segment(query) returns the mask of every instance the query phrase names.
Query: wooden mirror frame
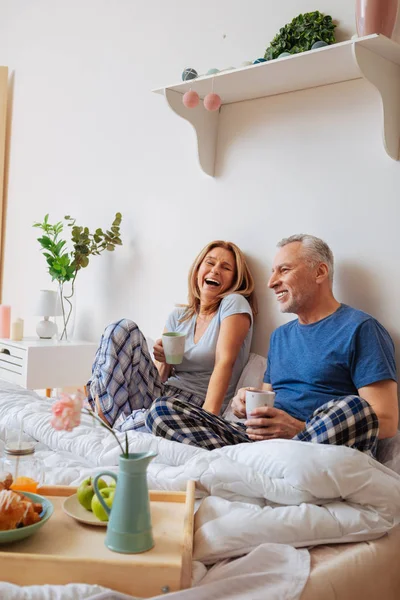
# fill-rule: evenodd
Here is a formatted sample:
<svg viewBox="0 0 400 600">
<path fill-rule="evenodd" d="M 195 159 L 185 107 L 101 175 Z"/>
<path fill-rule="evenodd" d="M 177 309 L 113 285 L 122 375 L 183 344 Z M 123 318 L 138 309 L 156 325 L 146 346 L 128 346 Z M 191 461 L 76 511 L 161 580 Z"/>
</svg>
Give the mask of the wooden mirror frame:
<svg viewBox="0 0 400 600">
<path fill-rule="evenodd" d="M 8 91 L 8 67 L 0 67 L 0 303 L 2 299 L 3 269 L 4 265 L 4 225 L 5 203 L 5 197 L 6 193 L 5 186 L 5 170 L 6 148 L 7 105 Z"/>
</svg>

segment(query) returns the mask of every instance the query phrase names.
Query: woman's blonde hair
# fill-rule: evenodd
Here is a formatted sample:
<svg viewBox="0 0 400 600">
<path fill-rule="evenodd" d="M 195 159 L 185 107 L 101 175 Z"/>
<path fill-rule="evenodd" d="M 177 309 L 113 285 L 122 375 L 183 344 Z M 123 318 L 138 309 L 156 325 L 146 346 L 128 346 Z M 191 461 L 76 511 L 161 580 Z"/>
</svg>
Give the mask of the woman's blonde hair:
<svg viewBox="0 0 400 600">
<path fill-rule="evenodd" d="M 253 278 L 245 259 L 244 255 L 237 245 L 231 242 L 216 240 L 205 246 L 198 255 L 193 263 L 189 272 L 188 281 L 188 304 L 183 306 L 187 307 L 181 321 L 185 321 L 200 313 L 200 291 L 197 281 L 197 277 L 200 266 L 207 255 L 213 248 L 222 248 L 232 253 L 235 260 L 235 276 L 231 288 L 225 291 L 216 297 L 215 301 L 206 307 L 204 312 L 211 314 L 217 310 L 223 298 L 229 294 L 236 293 L 243 295 L 248 301 L 254 316 L 257 312 L 257 305 L 254 290 L 255 286 Z"/>
</svg>

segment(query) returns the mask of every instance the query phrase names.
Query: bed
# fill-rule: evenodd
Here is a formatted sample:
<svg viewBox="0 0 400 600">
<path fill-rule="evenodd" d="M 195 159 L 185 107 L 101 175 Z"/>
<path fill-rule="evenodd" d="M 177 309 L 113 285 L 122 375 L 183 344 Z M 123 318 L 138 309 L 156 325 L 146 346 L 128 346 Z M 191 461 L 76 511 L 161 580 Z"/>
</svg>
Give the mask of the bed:
<svg viewBox="0 0 400 600">
<path fill-rule="evenodd" d="M 387 534 L 378 540 L 347 544 L 324 545 L 314 548 L 310 551 L 311 559 L 311 570 L 309 578 L 301 596 L 301 600 L 353 600 L 358 597 L 364 600 L 398 600 L 400 596 L 400 527 L 396 527 Z"/>
<path fill-rule="evenodd" d="M 129 432 L 130 446 L 136 451 L 155 450 L 157 456 L 148 468 L 149 488 L 184 491 L 188 478 L 196 481 L 198 507 L 195 520 L 193 588 L 168 596 L 179 600 L 200 599 L 264 599 L 267 590 L 269 600 L 331 600 L 344 600 L 357 594 L 365 600 L 378 597 L 393 600 L 400 598 L 400 503 L 399 442 L 381 445 L 381 458 L 388 466 L 350 448 L 277 440 L 227 447 L 212 452 L 136 432 Z M 70 433 L 54 431 L 50 425 L 51 400 L 0 380 L 0 446 L 8 428 L 21 428 L 38 440 L 37 453 L 43 460 L 46 470 L 46 483 L 76 485 L 85 477 L 105 468 L 117 470 L 119 449 L 114 439 L 102 426 L 94 426 L 90 417 L 83 417 L 81 425 Z M 49 585 L 31 592 L 5 582 L 0 582 L 0 597 L 48 600 L 55 593 Z M 57 591 L 57 598 L 68 600 L 75 598 L 95 598 L 103 590 L 74 583 Z M 254 355 L 239 385 L 256 385 L 261 363 Z"/>
</svg>

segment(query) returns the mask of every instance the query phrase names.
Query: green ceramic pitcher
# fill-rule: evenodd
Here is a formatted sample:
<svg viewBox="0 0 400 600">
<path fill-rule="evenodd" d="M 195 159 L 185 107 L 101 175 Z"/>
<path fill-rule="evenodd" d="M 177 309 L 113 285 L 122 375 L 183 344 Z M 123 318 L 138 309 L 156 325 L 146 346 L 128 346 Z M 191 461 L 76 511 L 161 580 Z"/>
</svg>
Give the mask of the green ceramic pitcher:
<svg viewBox="0 0 400 600">
<path fill-rule="evenodd" d="M 109 519 L 105 541 L 105 545 L 112 551 L 123 553 L 139 553 L 151 549 L 154 545 L 150 513 L 150 505 L 146 471 L 149 463 L 156 456 L 156 452 L 145 452 L 141 453 L 131 453 L 126 456 L 119 456 L 119 471 L 118 475 L 110 471 L 103 471 L 94 477 L 93 486 L 98 499 L 108 515 Z M 116 480 L 116 489 L 111 509 L 107 506 L 98 488 L 98 480 L 105 475 L 111 477 Z"/>
</svg>

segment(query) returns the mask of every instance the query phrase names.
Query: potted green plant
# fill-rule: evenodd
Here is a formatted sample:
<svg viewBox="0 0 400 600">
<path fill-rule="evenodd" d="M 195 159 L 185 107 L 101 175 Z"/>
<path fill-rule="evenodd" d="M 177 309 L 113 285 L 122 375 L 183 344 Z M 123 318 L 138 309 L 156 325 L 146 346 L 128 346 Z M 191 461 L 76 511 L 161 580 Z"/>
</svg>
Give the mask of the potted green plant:
<svg viewBox="0 0 400 600">
<path fill-rule="evenodd" d="M 266 50 L 264 57 L 267 60 L 272 60 L 277 58 L 283 53 L 295 54 L 306 51 L 311 50 L 313 46 L 319 42 L 328 45 L 335 43 L 335 37 L 334 30 L 336 26 L 333 21 L 331 16 L 322 14 L 318 11 L 302 14 L 294 18 L 291 22 L 280 29 L 279 33 L 275 36 L 270 45 Z"/>
<path fill-rule="evenodd" d="M 88 228 L 76 225 L 76 219 L 69 216 L 64 217 L 65 224 L 61 221 L 54 224 L 49 223 L 49 214 L 45 215 L 43 222 L 34 222 L 33 227 L 41 229 L 43 234 L 38 240 L 47 263 L 49 273 L 53 281 L 58 283 L 63 322 L 60 339 L 68 340 L 67 327 L 71 317 L 73 307 L 72 300 L 75 290 L 75 283 L 78 272 L 83 268 L 88 267 L 90 256 L 98 256 L 105 251 L 114 251 L 117 245 L 123 245 L 120 236 L 121 213 L 116 213 L 114 220 L 109 230 L 104 231 L 99 227 L 92 234 Z M 64 226 L 69 227 L 71 232 L 70 245 L 61 236 L 64 230 Z M 64 284 L 70 281 L 71 287 L 69 293 L 64 293 Z"/>
</svg>

